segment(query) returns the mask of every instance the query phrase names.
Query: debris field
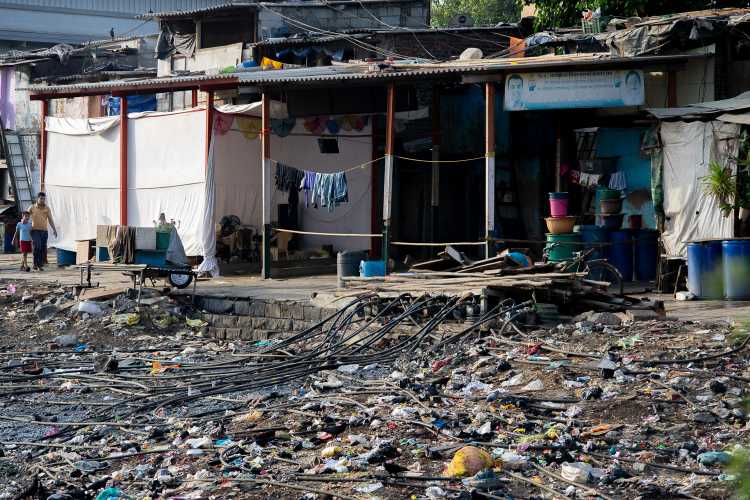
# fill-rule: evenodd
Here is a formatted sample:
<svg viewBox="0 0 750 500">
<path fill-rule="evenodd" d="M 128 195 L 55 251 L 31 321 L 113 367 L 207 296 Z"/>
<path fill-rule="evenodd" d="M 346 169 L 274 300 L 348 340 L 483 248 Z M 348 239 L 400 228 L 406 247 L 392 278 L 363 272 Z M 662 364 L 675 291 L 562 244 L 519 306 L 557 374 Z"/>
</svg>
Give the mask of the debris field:
<svg viewBox="0 0 750 500">
<path fill-rule="evenodd" d="M 747 346 L 750 334 L 742 325 L 690 323 L 666 318 L 644 320 L 626 313 L 588 312 L 561 324 L 545 323 L 532 301 L 506 299 L 482 310 L 476 296 L 405 292 L 385 296 L 365 290 L 338 311 L 307 330 L 261 341 L 210 339 L 200 313 L 185 299 L 152 293 L 139 306 L 125 294 L 101 301 L 77 301 L 71 291 L 55 286 L 0 282 L 0 498 L 88 499 L 131 498 L 357 498 L 728 498 L 736 487 L 735 459 L 748 431 L 744 389 L 750 377 Z"/>
</svg>

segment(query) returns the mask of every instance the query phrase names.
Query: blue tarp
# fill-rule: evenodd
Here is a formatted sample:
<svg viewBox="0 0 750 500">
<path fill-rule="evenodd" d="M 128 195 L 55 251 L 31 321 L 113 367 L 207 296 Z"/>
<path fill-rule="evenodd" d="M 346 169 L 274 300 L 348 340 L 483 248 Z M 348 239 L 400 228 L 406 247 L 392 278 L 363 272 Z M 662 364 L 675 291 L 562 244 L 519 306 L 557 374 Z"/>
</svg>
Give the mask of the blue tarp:
<svg viewBox="0 0 750 500">
<path fill-rule="evenodd" d="M 156 94 L 146 94 L 144 95 L 138 95 L 128 96 L 128 111 L 133 113 L 137 112 L 156 111 L 157 107 Z M 111 96 L 108 97 L 107 110 L 107 115 L 112 116 L 119 115 L 120 111 L 120 98 Z"/>
</svg>

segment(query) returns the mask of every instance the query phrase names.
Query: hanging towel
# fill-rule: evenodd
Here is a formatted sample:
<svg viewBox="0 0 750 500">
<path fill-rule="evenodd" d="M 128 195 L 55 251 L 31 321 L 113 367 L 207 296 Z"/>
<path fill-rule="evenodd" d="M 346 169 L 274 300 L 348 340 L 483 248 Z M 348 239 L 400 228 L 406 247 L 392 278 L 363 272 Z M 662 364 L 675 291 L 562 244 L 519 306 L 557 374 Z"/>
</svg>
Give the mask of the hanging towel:
<svg viewBox="0 0 750 500">
<path fill-rule="evenodd" d="M 348 196 L 348 186 L 345 172 L 342 172 L 334 174 L 334 200 L 336 204 L 338 204 L 349 201 Z"/>
<path fill-rule="evenodd" d="M 609 183 L 609 188 L 615 190 L 625 190 L 627 187 L 627 180 L 625 172 L 619 171 L 611 175 Z"/>
</svg>

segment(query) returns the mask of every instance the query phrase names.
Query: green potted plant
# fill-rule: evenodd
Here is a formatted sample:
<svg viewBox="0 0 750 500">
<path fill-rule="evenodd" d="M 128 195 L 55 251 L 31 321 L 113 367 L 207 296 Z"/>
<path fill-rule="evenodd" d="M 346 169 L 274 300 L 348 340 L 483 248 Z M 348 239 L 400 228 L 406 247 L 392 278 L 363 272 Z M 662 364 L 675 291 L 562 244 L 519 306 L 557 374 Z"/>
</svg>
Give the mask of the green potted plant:
<svg viewBox="0 0 750 500">
<path fill-rule="evenodd" d="M 717 162 L 710 162 L 708 175 L 702 178 L 704 193 L 715 198 L 718 202 L 721 210 L 724 217 L 728 217 L 734 208 L 737 200 L 737 187 L 736 176 L 729 167 L 723 166 Z"/>
</svg>

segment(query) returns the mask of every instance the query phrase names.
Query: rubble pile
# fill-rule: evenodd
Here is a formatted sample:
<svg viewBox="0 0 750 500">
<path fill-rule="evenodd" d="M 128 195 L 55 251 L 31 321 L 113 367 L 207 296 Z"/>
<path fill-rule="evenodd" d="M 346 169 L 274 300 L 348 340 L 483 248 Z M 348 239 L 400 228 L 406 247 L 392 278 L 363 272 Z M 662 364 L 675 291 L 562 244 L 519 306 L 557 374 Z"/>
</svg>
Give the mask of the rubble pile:
<svg viewBox="0 0 750 500">
<path fill-rule="evenodd" d="M 667 319 L 636 321 L 630 315 L 602 312 L 580 315 L 567 324 L 544 326 L 532 302 L 502 301 L 481 313 L 471 296 L 400 295 L 386 300 L 367 293 L 311 328 L 285 339 L 229 342 L 205 338 L 198 312 L 165 296 L 146 298 L 138 309 L 125 294 L 106 301 L 77 301 L 63 289 L 0 284 L 3 321 L 0 333 L 0 498 L 94 499 L 129 498 L 590 498 L 727 498 L 740 478 L 736 465 L 745 452 L 747 417 L 744 404 L 750 332 L 741 325 L 691 323 Z"/>
</svg>

